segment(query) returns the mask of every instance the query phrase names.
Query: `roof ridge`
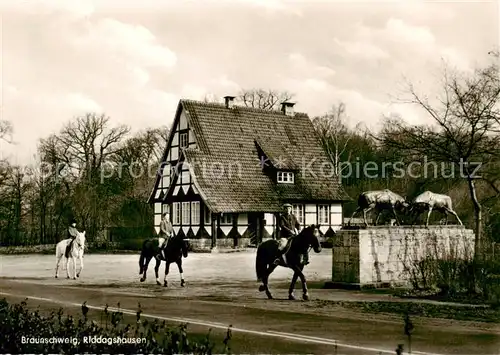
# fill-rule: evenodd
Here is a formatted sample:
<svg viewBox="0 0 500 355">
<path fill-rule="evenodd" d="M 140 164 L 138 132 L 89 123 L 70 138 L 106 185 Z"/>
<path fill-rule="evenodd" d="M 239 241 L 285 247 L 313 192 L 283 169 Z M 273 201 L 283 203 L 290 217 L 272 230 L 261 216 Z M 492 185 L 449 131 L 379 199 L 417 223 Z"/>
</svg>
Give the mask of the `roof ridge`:
<svg viewBox="0 0 500 355">
<path fill-rule="evenodd" d="M 283 115 L 281 110 L 273 109 L 272 110 L 260 108 L 251 107 L 238 105 L 234 105 L 232 109 L 236 109 L 260 113 L 271 114 L 273 115 L 278 114 Z M 206 102 L 197 100 L 189 99 L 180 99 L 181 103 L 195 104 L 209 107 L 220 108 L 226 108 L 224 103 L 214 102 Z M 295 115 L 309 117 L 307 113 L 295 111 Z"/>
</svg>

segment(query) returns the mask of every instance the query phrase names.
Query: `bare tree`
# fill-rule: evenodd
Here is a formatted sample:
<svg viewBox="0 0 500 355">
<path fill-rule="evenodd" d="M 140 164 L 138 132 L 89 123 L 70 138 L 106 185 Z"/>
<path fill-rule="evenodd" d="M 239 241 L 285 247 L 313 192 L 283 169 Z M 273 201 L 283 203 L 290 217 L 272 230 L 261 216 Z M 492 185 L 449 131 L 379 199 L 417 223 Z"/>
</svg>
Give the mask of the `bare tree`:
<svg viewBox="0 0 500 355">
<path fill-rule="evenodd" d="M 100 183 L 101 171 L 106 163 L 119 153 L 122 148 L 122 141 L 129 132 L 129 127 L 122 125 L 109 128 L 109 117 L 92 113 L 78 117 L 66 124 L 59 133 L 51 136 L 47 139 L 41 141 L 39 148 L 41 158 L 43 162 L 47 162 L 52 166 L 54 183 L 66 187 L 65 193 L 60 192 L 56 198 L 59 202 L 57 210 L 60 217 L 71 215 L 77 216 L 83 228 L 90 228 L 90 235 L 95 235 L 108 217 L 110 206 L 113 202 L 109 190 L 109 185 Z"/>
<path fill-rule="evenodd" d="M 88 177 L 94 177 L 107 159 L 119 151 L 121 142 L 130 131 L 129 127 L 122 125 L 113 128 L 109 128 L 109 117 L 92 113 L 89 113 L 84 116 L 77 117 L 74 121 L 70 121 L 56 138 L 60 146 L 60 150 L 64 151 L 64 158 L 71 167 L 75 162 L 78 167 L 83 168 Z"/>
<path fill-rule="evenodd" d="M 12 126 L 10 122 L 5 120 L 0 120 L 0 139 L 5 140 L 3 141 L 11 142 L 11 136 L 13 131 Z"/>
<path fill-rule="evenodd" d="M 480 256 L 482 233 L 482 207 L 477 192 L 476 181 L 483 181 L 491 187 L 495 195 L 499 195 L 498 175 L 492 173 L 492 168 L 497 167 L 500 160 L 500 146 L 498 142 L 500 138 L 500 112 L 498 106 L 500 95 L 500 82 L 497 64 L 493 64 L 485 68 L 476 70 L 472 75 L 463 74 L 450 70 L 445 70 L 442 93 L 435 102 L 431 103 L 428 97 L 418 93 L 412 84 L 408 84 L 408 90 L 409 98 L 404 101 L 418 106 L 432 119 L 433 125 L 410 126 L 402 120 L 391 119 L 380 137 L 386 145 L 397 148 L 410 155 L 416 155 L 427 156 L 429 160 L 453 163 L 463 175 L 467 182 L 469 190 L 469 195 L 474 207 L 475 217 L 475 231 L 476 235 L 475 250 L 476 256 Z M 481 166 L 480 174 L 476 170 L 477 164 Z"/>
<path fill-rule="evenodd" d="M 279 109 L 279 105 L 283 102 L 291 100 L 295 96 L 288 92 L 282 92 L 275 90 L 270 89 L 266 90 L 262 89 L 244 89 L 238 94 L 237 99 L 240 102 L 245 106 L 254 108 L 258 108 L 268 110 L 272 110 Z"/>
<path fill-rule="evenodd" d="M 340 169 L 341 157 L 346 151 L 350 140 L 352 137 L 346 124 L 347 119 L 345 103 L 341 102 L 337 105 L 333 105 L 331 110 L 322 116 L 316 117 L 312 120 L 324 148 L 328 154 L 334 165 L 334 171 L 337 176 L 341 173 Z M 346 159 L 349 160 L 350 156 Z"/>
</svg>

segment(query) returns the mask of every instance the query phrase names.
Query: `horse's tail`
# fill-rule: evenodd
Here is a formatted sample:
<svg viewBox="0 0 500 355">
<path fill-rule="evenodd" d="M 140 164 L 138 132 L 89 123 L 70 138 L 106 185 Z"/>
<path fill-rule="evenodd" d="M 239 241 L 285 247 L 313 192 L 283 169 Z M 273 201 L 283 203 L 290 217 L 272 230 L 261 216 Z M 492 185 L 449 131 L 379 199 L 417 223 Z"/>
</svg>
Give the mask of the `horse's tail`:
<svg viewBox="0 0 500 355">
<path fill-rule="evenodd" d="M 61 242 L 59 242 L 56 246 L 56 259 L 58 259 L 62 256 L 63 252 L 60 250 L 63 249 L 63 246 Z"/>
<path fill-rule="evenodd" d="M 256 258 L 256 269 L 257 281 L 261 281 L 263 277 L 264 277 L 267 270 L 267 267 L 268 263 L 266 259 L 267 259 L 267 255 L 266 250 L 262 247 L 262 243 L 257 249 Z"/>
</svg>

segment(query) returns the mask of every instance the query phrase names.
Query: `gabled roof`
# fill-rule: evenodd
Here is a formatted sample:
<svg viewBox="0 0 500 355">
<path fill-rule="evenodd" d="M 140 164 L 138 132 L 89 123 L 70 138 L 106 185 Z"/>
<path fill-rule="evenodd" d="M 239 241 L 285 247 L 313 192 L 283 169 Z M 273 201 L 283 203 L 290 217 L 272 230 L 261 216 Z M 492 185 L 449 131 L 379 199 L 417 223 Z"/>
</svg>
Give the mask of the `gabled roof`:
<svg viewBox="0 0 500 355">
<path fill-rule="evenodd" d="M 196 137 L 197 149 L 185 149 L 183 152 L 185 160 L 191 167 L 195 185 L 208 206 L 214 212 L 250 212 L 255 211 L 276 212 L 281 210 L 283 201 L 304 200 L 343 201 L 350 199 L 340 184 L 337 176 L 324 176 L 328 169 L 322 174 L 320 165 L 330 161 L 322 147 L 308 116 L 303 113 L 297 113 L 292 117 L 281 112 L 235 106 L 227 109 L 224 104 L 208 103 L 186 100 L 181 100 L 179 104 L 184 110 L 191 128 Z M 296 170 L 294 184 L 276 184 L 270 176 L 264 173 L 258 150 L 259 146 L 275 167 Z"/>
</svg>

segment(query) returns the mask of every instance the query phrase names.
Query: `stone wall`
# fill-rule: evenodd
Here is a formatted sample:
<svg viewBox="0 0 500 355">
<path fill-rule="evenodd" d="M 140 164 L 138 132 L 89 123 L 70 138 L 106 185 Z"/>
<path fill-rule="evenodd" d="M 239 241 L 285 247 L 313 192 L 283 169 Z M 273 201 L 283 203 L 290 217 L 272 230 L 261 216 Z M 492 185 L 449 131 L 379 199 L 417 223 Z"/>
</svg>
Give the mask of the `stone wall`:
<svg viewBox="0 0 500 355">
<path fill-rule="evenodd" d="M 475 237 L 473 231 L 460 226 L 431 226 L 427 227 L 414 226 L 383 226 L 352 230 L 344 229 L 337 232 L 333 238 L 332 283 L 349 284 L 363 286 L 373 286 L 405 284 L 409 279 L 408 269 L 418 261 L 427 256 L 453 258 L 471 257 L 473 254 Z"/>
</svg>

